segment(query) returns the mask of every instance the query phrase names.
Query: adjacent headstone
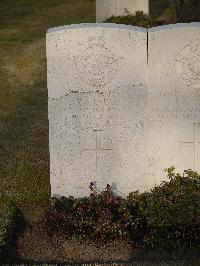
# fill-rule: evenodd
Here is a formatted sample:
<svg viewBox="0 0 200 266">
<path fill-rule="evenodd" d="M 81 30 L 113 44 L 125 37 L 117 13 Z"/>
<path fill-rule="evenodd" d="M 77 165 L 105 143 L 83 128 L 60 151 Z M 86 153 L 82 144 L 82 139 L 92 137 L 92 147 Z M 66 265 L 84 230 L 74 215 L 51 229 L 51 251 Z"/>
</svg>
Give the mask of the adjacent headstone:
<svg viewBox="0 0 200 266">
<path fill-rule="evenodd" d="M 134 190 L 138 187 L 153 185 L 147 180 L 143 180 L 143 163 L 145 159 L 146 135 L 146 127 L 145 110 L 147 102 L 147 88 L 146 84 L 147 66 L 147 58 L 146 47 L 147 37 L 146 30 L 130 26 L 116 26 L 112 24 L 94 24 L 65 27 L 49 31 L 47 35 L 48 81 L 49 100 L 50 156 L 52 194 L 82 196 L 88 194 L 90 182 L 95 181 L 99 189 L 104 189 L 109 183 L 123 194 L 127 194 L 130 189 Z M 134 175 L 136 179 L 132 180 Z"/>
<path fill-rule="evenodd" d="M 164 169 L 173 165 L 179 172 L 189 168 L 200 171 L 200 44 L 200 23 L 192 23 L 153 28 L 148 31 L 137 27 L 109 24 L 86 24 L 61 27 L 49 30 L 47 36 L 47 56 L 49 111 L 49 127 L 51 190 L 52 195 L 57 195 L 81 197 L 88 195 L 90 182 L 94 182 L 101 191 L 109 183 L 119 195 L 125 196 L 130 192 L 138 189 L 142 191 L 147 190 L 166 179 Z"/>
<path fill-rule="evenodd" d="M 149 91 L 149 111 L 148 109 L 149 132 L 148 153 L 152 161 L 150 169 L 151 175 L 155 177 L 157 184 L 162 176 L 163 169 L 172 165 L 180 172 L 186 169 L 192 169 L 200 172 L 200 77 L 200 23 L 190 23 L 188 24 L 181 24 L 159 27 L 150 29 L 148 35 L 149 52 L 148 69 L 148 73 L 149 79 L 148 83 Z"/>
<path fill-rule="evenodd" d="M 96 22 L 102 22 L 111 17 L 112 15 L 117 16 L 121 16 L 131 14 L 135 14 L 136 11 L 142 11 L 147 14 L 149 13 L 149 0 L 96 0 Z"/>
</svg>

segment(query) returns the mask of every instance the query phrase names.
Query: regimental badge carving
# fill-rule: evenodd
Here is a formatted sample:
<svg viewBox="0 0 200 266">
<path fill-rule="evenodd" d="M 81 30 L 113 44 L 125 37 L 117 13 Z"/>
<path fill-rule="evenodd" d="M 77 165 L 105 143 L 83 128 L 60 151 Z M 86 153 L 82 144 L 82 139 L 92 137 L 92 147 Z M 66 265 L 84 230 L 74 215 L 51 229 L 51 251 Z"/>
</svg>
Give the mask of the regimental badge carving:
<svg viewBox="0 0 200 266">
<path fill-rule="evenodd" d="M 177 57 L 175 61 L 175 67 L 177 75 L 184 81 L 187 86 L 194 88 L 200 89 L 200 43 L 200 39 L 195 39 L 186 45 Z"/>
<path fill-rule="evenodd" d="M 112 53 L 105 45 L 105 41 L 103 35 L 97 37 L 92 35 L 88 40 L 88 44 L 83 44 L 80 55 L 74 56 L 77 72 L 80 78 L 87 84 L 91 86 L 100 87 L 104 86 L 108 83 L 117 75 L 118 69 L 118 65 L 120 58 Z"/>
</svg>

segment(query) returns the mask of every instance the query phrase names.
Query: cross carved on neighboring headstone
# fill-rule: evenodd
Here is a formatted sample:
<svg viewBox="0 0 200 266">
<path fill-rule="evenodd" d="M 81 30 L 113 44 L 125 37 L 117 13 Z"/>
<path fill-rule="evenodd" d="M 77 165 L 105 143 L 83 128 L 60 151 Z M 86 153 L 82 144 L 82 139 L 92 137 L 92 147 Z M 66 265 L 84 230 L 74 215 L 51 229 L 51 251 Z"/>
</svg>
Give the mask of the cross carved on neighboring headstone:
<svg viewBox="0 0 200 266">
<path fill-rule="evenodd" d="M 89 149 L 82 149 L 85 151 L 94 151 L 96 155 L 96 172 L 98 168 L 98 153 L 100 152 L 107 151 L 111 151 L 114 149 L 106 148 L 101 148 L 100 146 L 99 135 L 101 131 L 102 133 L 102 130 L 93 130 L 95 133 L 96 137 L 96 141 L 95 148 L 91 149 L 93 148 Z"/>
<path fill-rule="evenodd" d="M 199 170 L 198 167 L 200 147 L 200 123 L 194 123 L 194 140 L 192 141 L 181 141 L 180 143 L 182 147 L 182 145 L 187 146 L 193 146 L 194 148 L 194 171 L 198 171 Z"/>
</svg>

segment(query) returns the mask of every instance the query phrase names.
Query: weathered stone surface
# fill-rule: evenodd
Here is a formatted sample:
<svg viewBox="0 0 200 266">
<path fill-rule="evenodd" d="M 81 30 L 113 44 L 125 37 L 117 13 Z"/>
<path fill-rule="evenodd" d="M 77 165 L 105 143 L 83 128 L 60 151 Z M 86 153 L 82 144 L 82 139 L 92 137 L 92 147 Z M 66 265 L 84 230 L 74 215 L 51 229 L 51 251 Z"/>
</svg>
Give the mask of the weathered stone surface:
<svg viewBox="0 0 200 266">
<path fill-rule="evenodd" d="M 149 55 L 148 66 L 149 108 L 148 113 L 149 133 L 148 152 L 151 163 L 150 169 L 150 174 L 155 177 L 156 184 L 163 178 L 163 169 L 172 165 L 179 171 L 182 171 L 189 168 L 200 172 L 200 91 L 200 23 L 191 23 L 189 24 L 180 24 L 149 29 Z"/>
<path fill-rule="evenodd" d="M 57 194 L 67 196 L 72 195 L 78 197 L 88 195 L 90 182 L 95 182 L 100 190 L 105 188 L 106 184 L 110 184 L 119 195 L 125 196 L 130 192 L 138 189 L 142 191 L 146 190 L 166 179 L 164 169 L 173 165 L 179 171 L 190 168 L 199 172 L 200 164 L 200 47 L 200 23 L 192 23 L 160 27 L 150 29 L 148 35 L 146 30 L 137 27 L 109 24 L 86 24 L 61 27 L 49 30 L 47 36 L 47 46 L 49 109 L 49 130 L 51 181 L 52 195 Z"/>
<path fill-rule="evenodd" d="M 129 191 L 142 186 L 148 187 L 151 183 L 147 180 L 143 180 L 143 167 L 146 143 L 146 127 L 145 110 L 147 102 L 146 72 L 147 68 L 147 60 L 146 45 L 147 37 L 146 30 L 129 26 L 119 26 L 106 24 L 100 25 L 86 25 L 64 27 L 48 32 L 47 37 L 48 79 L 49 105 L 50 149 L 51 180 L 52 194 L 82 196 L 88 194 L 90 182 L 95 181 L 98 188 L 103 189 L 109 183 L 124 195 Z"/>
<path fill-rule="evenodd" d="M 96 0 L 96 22 L 102 22 L 109 18 L 113 15 L 118 16 L 123 15 L 127 15 L 128 13 L 135 14 L 136 11 L 143 11 L 143 12 L 148 14 L 149 12 L 149 0 Z"/>
</svg>

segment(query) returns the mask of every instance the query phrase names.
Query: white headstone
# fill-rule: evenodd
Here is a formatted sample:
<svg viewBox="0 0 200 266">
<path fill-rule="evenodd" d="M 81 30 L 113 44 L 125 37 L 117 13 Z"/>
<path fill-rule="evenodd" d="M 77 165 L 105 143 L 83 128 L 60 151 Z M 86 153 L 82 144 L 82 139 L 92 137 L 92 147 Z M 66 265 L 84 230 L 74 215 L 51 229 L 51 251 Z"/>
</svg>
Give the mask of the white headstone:
<svg viewBox="0 0 200 266">
<path fill-rule="evenodd" d="M 189 168 L 200 172 L 200 77 L 200 23 L 190 23 L 188 24 L 181 24 L 159 27 L 150 29 L 148 35 L 149 52 L 148 69 L 148 73 L 149 79 L 148 83 L 149 91 L 149 139 L 149 153 L 152 163 L 150 168 L 152 177 L 153 175 L 158 183 L 162 177 L 163 169 L 172 165 L 180 172 Z"/>
<path fill-rule="evenodd" d="M 88 195 L 90 182 L 96 182 L 97 187 L 102 191 L 109 183 L 120 195 L 125 196 L 130 192 L 138 189 L 142 192 L 167 179 L 164 169 L 173 165 L 179 172 L 189 168 L 200 171 L 200 44 L 200 22 L 190 24 L 178 24 L 174 26 L 166 26 L 150 29 L 148 33 L 145 29 L 129 26 L 110 24 L 86 24 L 61 27 L 49 30 L 47 36 L 47 58 L 49 105 L 49 131 L 51 183 L 51 194 L 80 197 Z"/>
<path fill-rule="evenodd" d="M 145 110 L 147 102 L 147 88 L 146 84 L 147 62 L 146 44 L 147 40 L 146 30 L 130 26 L 117 26 L 113 24 L 89 25 L 84 25 L 65 27 L 49 31 L 47 35 L 48 81 L 49 102 L 50 152 L 51 180 L 52 194 L 70 195 L 79 196 L 88 195 L 90 182 L 97 181 L 97 188 L 104 189 L 108 183 L 125 195 L 130 189 L 134 190 L 138 187 L 147 187 L 153 184 L 148 180 L 143 180 L 143 164 L 145 159 L 146 139 L 146 127 Z"/>
<path fill-rule="evenodd" d="M 142 11 L 147 14 L 149 13 L 149 0 L 96 0 L 96 22 L 102 22 L 111 17 L 112 15 L 117 16 L 121 16 L 129 14 L 135 14 L 136 11 Z"/>
</svg>

